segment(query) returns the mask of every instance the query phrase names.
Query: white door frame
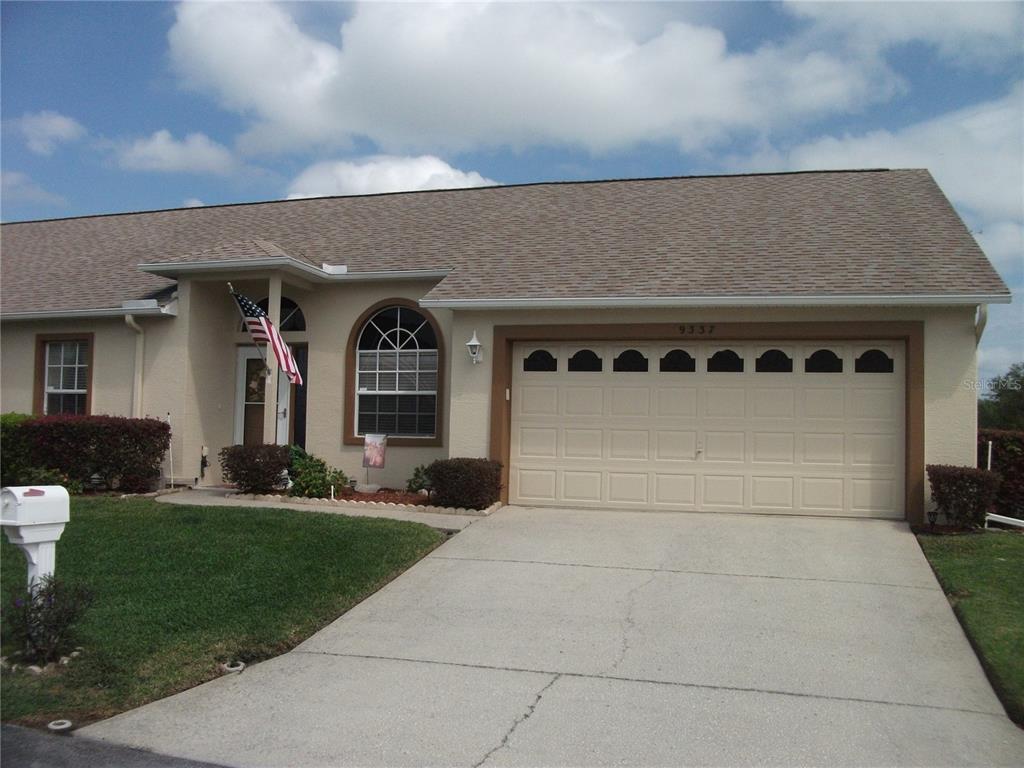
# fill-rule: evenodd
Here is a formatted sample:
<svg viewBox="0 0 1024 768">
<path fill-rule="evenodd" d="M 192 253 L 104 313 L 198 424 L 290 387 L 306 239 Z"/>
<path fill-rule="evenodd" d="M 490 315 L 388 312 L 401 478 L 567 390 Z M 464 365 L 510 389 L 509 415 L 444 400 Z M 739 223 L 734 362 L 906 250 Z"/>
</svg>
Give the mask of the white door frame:
<svg viewBox="0 0 1024 768">
<path fill-rule="evenodd" d="M 246 364 L 248 360 L 262 358 L 259 350 L 252 346 L 238 347 L 236 371 L 235 403 L 233 444 L 241 444 L 244 437 L 244 419 L 246 372 Z M 276 443 L 281 445 L 288 444 L 289 432 L 290 382 L 287 376 L 281 375 L 277 369 L 278 389 L 278 408 L 276 424 Z"/>
</svg>

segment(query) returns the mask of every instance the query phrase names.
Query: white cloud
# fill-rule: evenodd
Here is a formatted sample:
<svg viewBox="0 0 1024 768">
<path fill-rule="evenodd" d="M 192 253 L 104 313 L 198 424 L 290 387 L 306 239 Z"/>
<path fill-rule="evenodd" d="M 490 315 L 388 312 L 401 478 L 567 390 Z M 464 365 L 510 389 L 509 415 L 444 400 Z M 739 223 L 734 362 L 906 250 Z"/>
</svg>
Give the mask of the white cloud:
<svg viewBox="0 0 1024 768">
<path fill-rule="evenodd" d="M 24 173 L 15 171 L 1 171 L 0 176 L 0 195 L 4 202 L 28 202 L 55 205 L 59 205 L 65 203 L 64 197 L 48 192 Z"/>
<path fill-rule="evenodd" d="M 381 155 L 354 161 L 321 162 L 308 167 L 289 185 L 288 199 L 325 196 L 488 186 L 498 184 L 474 171 L 462 171 L 434 156 L 402 157 Z"/>
<path fill-rule="evenodd" d="M 237 164 L 230 150 L 201 133 L 190 133 L 182 140 L 175 139 L 166 129 L 157 131 L 147 138 L 141 138 L 119 148 L 117 154 L 120 167 L 130 170 L 195 173 L 227 174 L 237 169 Z"/>
<path fill-rule="evenodd" d="M 1019 56 L 1024 35 L 1024 6 L 1013 2 L 829 2 L 820 3 L 790 2 L 785 6 L 790 13 L 812 21 L 815 26 L 813 33 L 829 32 L 862 49 L 882 49 L 914 41 L 919 41 L 934 46 L 943 56 L 960 65 L 993 62 L 1012 56 Z"/>
<path fill-rule="evenodd" d="M 201 199 L 193 197 L 188 197 L 183 202 L 183 207 L 201 207 L 205 205 L 205 204 Z"/>
<path fill-rule="evenodd" d="M 58 144 L 73 141 L 85 135 L 86 129 L 72 118 L 50 110 L 33 113 L 27 113 L 12 122 L 23 137 L 29 150 L 39 155 L 51 155 Z"/>
<path fill-rule="evenodd" d="M 851 110 L 888 97 L 900 86 L 897 77 L 876 61 L 853 60 L 848 54 L 789 45 L 765 45 L 751 53 L 732 53 L 722 32 L 712 27 L 620 7 L 582 4 L 370 4 L 357 6 L 334 45 L 304 34 L 283 6 L 246 3 L 183 3 L 176 8 L 177 20 L 169 34 L 172 63 L 190 87 L 213 94 L 226 107 L 254 120 L 238 146 L 247 151 L 292 150 L 312 145 L 345 145 L 355 137 L 367 137 L 390 152 L 565 143 L 598 152 L 646 141 L 672 141 L 689 150 L 727 141 L 734 132 L 761 132 L 811 117 Z"/>
</svg>

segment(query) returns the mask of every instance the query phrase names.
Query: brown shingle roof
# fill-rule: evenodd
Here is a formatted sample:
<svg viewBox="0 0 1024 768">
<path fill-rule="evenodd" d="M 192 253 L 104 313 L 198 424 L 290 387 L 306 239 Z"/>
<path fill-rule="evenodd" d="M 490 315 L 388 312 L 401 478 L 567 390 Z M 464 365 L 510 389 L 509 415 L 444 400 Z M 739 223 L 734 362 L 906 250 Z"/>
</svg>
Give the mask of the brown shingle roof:
<svg viewBox="0 0 1024 768">
<path fill-rule="evenodd" d="M 824 172 L 565 183 L 297 200 L 7 224 L 3 226 L 2 312 L 119 306 L 123 300 L 149 297 L 172 281 L 136 270 L 137 264 L 273 256 L 276 249 L 309 264 L 346 264 L 350 272 L 450 268 L 451 272 L 428 296 L 438 300 L 535 298 L 913 295 L 941 296 L 1009 294 L 1003 283 L 927 170 Z"/>
</svg>

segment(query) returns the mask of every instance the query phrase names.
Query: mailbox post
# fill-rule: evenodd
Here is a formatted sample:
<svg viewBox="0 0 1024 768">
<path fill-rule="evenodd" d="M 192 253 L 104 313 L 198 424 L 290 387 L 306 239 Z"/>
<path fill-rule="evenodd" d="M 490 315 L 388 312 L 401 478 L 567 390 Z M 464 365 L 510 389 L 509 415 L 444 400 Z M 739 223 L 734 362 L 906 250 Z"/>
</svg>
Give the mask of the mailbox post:
<svg viewBox="0 0 1024 768">
<path fill-rule="evenodd" d="M 6 487 L 0 490 L 2 505 L 0 512 L 0 523 L 9 540 L 23 551 L 28 562 L 28 584 L 30 588 L 37 581 L 53 574 L 55 567 L 55 547 L 70 517 L 69 506 L 69 497 L 66 489 L 60 486 L 24 486 L 20 487 Z"/>
</svg>

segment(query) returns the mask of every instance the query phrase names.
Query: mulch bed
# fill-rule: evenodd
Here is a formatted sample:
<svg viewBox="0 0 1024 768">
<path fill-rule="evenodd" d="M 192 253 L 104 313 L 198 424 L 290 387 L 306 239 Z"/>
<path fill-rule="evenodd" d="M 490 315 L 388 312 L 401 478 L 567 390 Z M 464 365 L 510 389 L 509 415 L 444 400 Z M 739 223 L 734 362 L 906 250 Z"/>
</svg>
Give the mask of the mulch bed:
<svg viewBox="0 0 1024 768">
<path fill-rule="evenodd" d="M 368 501 L 409 505 L 429 506 L 431 502 L 429 498 L 425 495 L 392 489 L 383 488 L 374 493 L 361 493 L 347 487 L 342 489 L 339 498 L 354 501 Z"/>
</svg>

